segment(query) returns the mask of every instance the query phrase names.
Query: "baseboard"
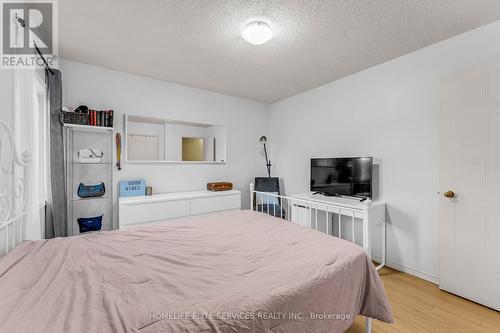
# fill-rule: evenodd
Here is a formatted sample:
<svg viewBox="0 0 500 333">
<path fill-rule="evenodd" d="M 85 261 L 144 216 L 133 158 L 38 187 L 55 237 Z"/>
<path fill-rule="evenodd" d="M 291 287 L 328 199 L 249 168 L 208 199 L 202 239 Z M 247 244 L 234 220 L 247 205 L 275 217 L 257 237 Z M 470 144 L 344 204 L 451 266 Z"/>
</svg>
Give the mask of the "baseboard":
<svg viewBox="0 0 500 333">
<path fill-rule="evenodd" d="M 407 274 L 412 275 L 437 285 L 439 284 L 439 277 L 408 267 L 399 264 L 394 262 L 388 261 L 387 260 L 385 265 L 389 267 Z M 376 262 L 380 263 L 381 259 L 381 258 L 376 256 L 372 256 L 372 260 Z"/>
</svg>

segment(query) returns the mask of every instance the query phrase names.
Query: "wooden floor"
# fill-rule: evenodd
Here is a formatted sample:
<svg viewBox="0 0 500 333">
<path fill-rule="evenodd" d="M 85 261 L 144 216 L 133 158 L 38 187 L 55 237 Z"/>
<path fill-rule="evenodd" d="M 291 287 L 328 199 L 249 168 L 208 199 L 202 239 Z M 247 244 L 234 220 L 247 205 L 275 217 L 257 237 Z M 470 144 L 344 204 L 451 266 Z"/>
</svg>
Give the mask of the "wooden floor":
<svg viewBox="0 0 500 333">
<path fill-rule="evenodd" d="M 393 311 L 395 324 L 388 324 L 373 320 L 372 333 L 399 332 L 409 333 L 413 332 L 448 333 L 473 333 L 477 332 L 492 333 L 500 332 L 500 312 L 495 311 L 440 290 L 436 285 L 412 276 L 387 268 L 383 268 L 380 273 L 381 277 L 386 289 Z M 364 317 L 358 317 L 353 325 L 347 332 L 352 333 L 364 333 Z"/>
</svg>

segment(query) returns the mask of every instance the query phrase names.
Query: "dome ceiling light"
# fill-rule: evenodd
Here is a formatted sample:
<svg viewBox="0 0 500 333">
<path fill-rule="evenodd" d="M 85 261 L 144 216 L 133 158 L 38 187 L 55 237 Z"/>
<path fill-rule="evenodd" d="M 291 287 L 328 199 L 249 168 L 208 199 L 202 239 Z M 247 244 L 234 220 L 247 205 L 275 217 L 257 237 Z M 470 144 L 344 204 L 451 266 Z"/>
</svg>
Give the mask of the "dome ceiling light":
<svg viewBox="0 0 500 333">
<path fill-rule="evenodd" d="M 273 35 L 270 27 L 267 23 L 260 21 L 255 21 L 248 24 L 244 27 L 241 35 L 244 40 L 251 44 L 256 45 L 260 45 L 265 43 L 272 39 Z"/>
</svg>

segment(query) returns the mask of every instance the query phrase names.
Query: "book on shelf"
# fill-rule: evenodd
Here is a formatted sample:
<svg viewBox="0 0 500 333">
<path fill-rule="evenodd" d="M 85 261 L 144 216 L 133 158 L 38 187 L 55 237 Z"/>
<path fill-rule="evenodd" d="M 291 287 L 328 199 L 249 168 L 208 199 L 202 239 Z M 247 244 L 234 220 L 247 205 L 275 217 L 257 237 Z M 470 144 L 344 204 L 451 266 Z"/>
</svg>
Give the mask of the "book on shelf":
<svg viewBox="0 0 500 333">
<path fill-rule="evenodd" d="M 75 124 L 84 125 L 104 127 L 113 127 L 113 120 L 114 110 L 93 110 L 89 109 L 88 112 L 84 113 L 69 111 L 60 111 L 60 119 L 61 123 Z"/>
</svg>

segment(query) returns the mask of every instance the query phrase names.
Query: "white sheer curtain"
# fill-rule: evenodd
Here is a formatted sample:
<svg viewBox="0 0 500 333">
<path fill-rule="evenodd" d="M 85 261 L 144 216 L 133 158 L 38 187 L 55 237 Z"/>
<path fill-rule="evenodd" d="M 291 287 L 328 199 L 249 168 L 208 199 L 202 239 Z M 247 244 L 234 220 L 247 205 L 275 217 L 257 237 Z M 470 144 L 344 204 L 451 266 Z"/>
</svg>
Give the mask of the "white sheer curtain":
<svg viewBox="0 0 500 333">
<path fill-rule="evenodd" d="M 33 70 L 24 69 L 15 71 L 14 78 L 14 132 L 21 152 L 26 151 L 30 152 L 32 157 L 30 181 L 26 190 L 28 193 L 26 205 L 27 216 L 25 229 L 26 231 L 26 238 L 33 240 L 42 239 L 44 235 L 44 222 L 47 185 L 47 142 L 48 138 L 47 105 L 47 101 L 45 81 L 43 72 L 39 70 Z"/>
</svg>

